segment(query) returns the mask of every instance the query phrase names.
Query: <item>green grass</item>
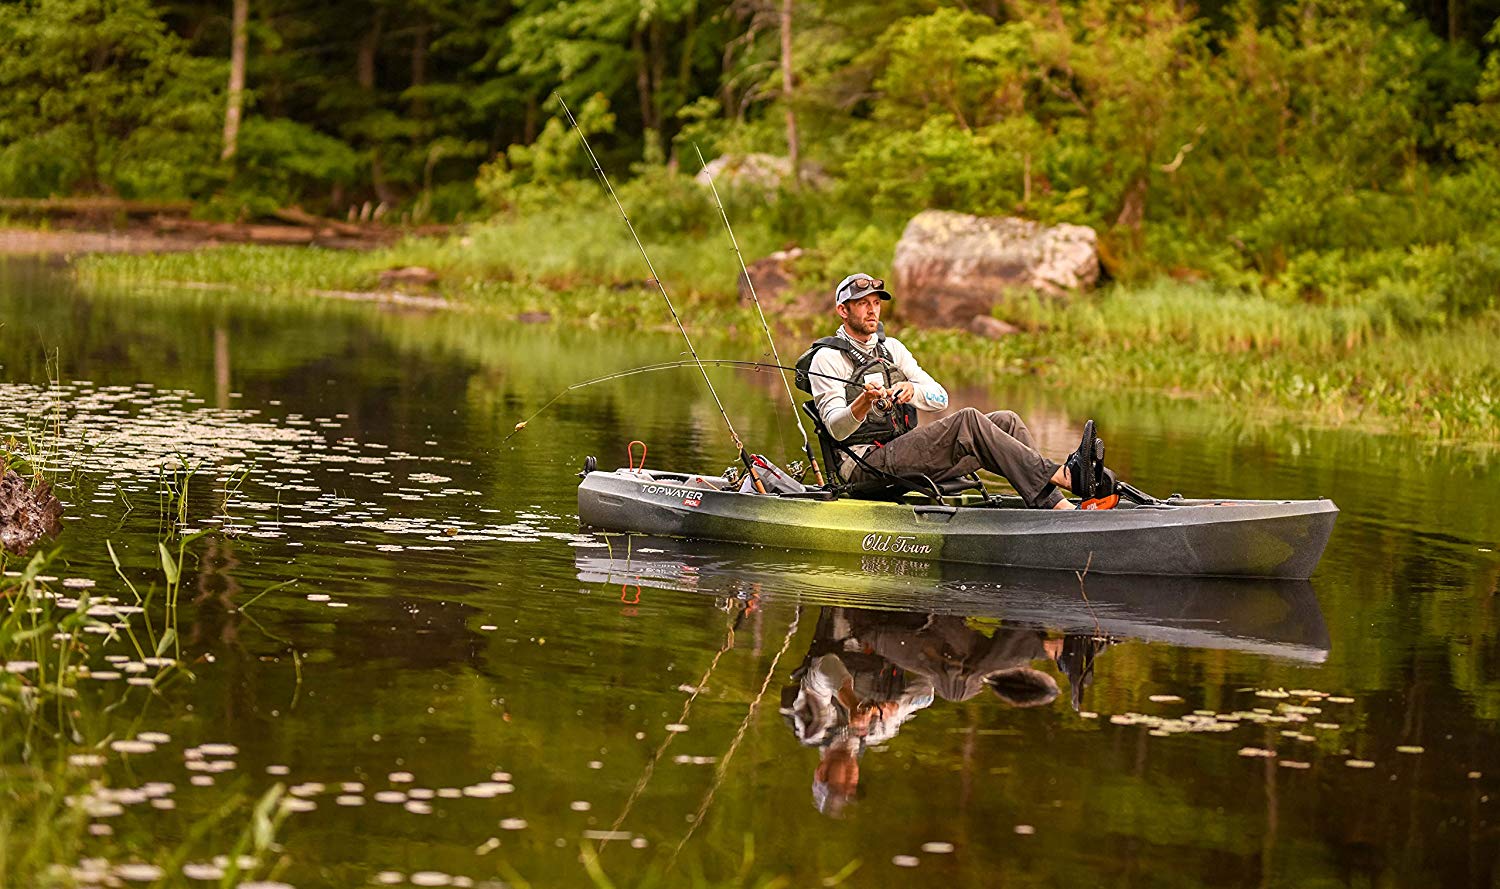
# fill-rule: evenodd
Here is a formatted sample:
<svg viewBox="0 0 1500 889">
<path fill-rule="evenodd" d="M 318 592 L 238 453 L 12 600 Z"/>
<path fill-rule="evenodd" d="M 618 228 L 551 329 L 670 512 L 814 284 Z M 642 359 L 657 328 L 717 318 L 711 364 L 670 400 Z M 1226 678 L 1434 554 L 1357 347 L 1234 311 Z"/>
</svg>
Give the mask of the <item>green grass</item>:
<svg viewBox="0 0 1500 889">
<path fill-rule="evenodd" d="M 1063 300 L 1016 294 L 1001 299 L 994 312 L 1023 331 L 994 342 L 959 331 L 918 330 L 902 317 L 900 299 L 892 304 L 891 324 L 933 370 L 965 382 L 990 382 L 1007 374 L 1028 373 L 1047 386 L 1096 390 L 1125 388 L 1234 403 L 1237 410 L 1264 411 L 1323 425 L 1357 424 L 1429 437 L 1492 444 L 1500 441 L 1500 362 L 1493 347 L 1500 325 L 1494 310 L 1463 318 L 1412 314 L 1377 290 L 1367 300 L 1319 304 L 1165 280 L 1147 284 L 1115 284 L 1099 293 Z M 510 216 L 446 239 L 412 240 L 364 254 L 303 248 L 227 247 L 159 256 L 91 256 L 78 261 L 77 274 L 86 287 L 196 283 L 231 286 L 253 298 L 276 299 L 317 290 L 372 290 L 384 268 L 424 265 L 440 274 L 436 292 L 466 310 L 507 318 L 544 311 L 561 323 L 616 329 L 659 329 L 672 324 L 629 235 L 609 207 L 543 209 L 524 218 Z M 749 346 L 758 335 L 759 319 L 736 301 L 737 264 L 721 228 L 653 236 L 647 247 L 679 312 L 695 331 L 730 331 Z M 895 235 L 873 225 L 826 238 L 798 268 L 801 289 L 816 293 L 854 263 L 878 271 L 888 263 Z M 834 326 L 833 317 L 795 317 L 792 297 L 766 300 L 766 313 L 777 326 L 783 358 L 790 361 L 804 341 Z M 771 226 L 752 220 L 736 231 L 748 260 L 777 248 Z"/>
</svg>

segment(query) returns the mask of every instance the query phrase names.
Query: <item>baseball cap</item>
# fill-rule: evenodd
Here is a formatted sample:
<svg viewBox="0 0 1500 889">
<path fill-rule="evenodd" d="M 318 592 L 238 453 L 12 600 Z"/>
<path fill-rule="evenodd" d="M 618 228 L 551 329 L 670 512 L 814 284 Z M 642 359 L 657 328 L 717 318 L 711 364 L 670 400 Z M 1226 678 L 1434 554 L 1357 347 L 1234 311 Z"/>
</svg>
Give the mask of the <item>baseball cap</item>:
<svg viewBox="0 0 1500 889">
<path fill-rule="evenodd" d="M 884 289 L 884 281 L 863 273 L 855 273 L 844 278 L 837 287 L 835 293 L 835 306 L 840 305 L 848 301 L 861 298 L 873 291 L 881 296 L 882 300 L 888 301 L 892 299 L 892 295 Z"/>
</svg>

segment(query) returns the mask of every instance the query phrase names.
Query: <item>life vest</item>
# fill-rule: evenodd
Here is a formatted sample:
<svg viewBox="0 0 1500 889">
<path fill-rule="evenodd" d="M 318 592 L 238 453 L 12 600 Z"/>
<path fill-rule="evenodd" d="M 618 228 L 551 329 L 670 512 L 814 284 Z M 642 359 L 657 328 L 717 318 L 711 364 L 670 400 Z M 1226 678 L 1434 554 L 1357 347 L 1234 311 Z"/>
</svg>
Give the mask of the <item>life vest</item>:
<svg viewBox="0 0 1500 889">
<path fill-rule="evenodd" d="M 874 351 L 868 356 L 847 339 L 839 336 L 829 336 L 818 339 L 796 362 L 795 385 L 806 392 L 811 393 L 810 367 L 816 352 L 822 348 L 833 348 L 845 353 L 856 366 L 846 382 L 845 401 L 850 404 L 863 393 L 865 382 L 877 382 L 887 389 L 908 379 L 895 364 L 891 354 L 884 344 L 884 329 L 882 324 L 877 329 Z M 840 443 L 846 446 L 887 442 L 917 427 L 917 409 L 908 403 L 893 405 L 890 411 L 882 412 L 873 407 L 859 427 Z"/>
</svg>

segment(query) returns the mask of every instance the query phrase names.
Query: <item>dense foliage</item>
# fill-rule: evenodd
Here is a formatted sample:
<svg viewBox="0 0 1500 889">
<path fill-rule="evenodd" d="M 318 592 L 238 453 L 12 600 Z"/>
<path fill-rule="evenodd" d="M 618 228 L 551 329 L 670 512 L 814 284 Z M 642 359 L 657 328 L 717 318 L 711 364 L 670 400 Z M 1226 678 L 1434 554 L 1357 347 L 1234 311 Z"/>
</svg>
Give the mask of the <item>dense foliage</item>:
<svg viewBox="0 0 1500 889">
<path fill-rule="evenodd" d="M 753 211 L 782 239 L 857 253 L 888 245 L 910 214 L 927 206 L 1085 223 L 1102 231 L 1109 269 L 1118 276 L 1169 274 L 1261 288 L 1288 299 L 1376 300 L 1418 327 L 1495 306 L 1500 246 L 1488 233 L 1500 224 L 1500 1 L 1460 0 L 1434 5 L 1381 0 L 1310 0 L 1183 4 L 1175 0 L 1026 2 L 686 0 L 517 0 L 513 3 L 249 0 L 243 125 L 229 160 L 222 149 L 233 18 L 224 4 L 138 0 L 15 0 L 0 5 L 0 196 L 83 194 L 192 198 L 217 215 L 243 215 L 294 203 L 337 216 L 369 202 L 420 221 L 555 204 L 590 177 L 559 117 L 554 91 L 572 101 L 618 175 L 633 171 L 648 215 L 669 230 L 700 226 L 700 198 L 680 173 L 697 171 L 697 151 L 794 153 L 823 185 L 787 191 Z"/>
</svg>

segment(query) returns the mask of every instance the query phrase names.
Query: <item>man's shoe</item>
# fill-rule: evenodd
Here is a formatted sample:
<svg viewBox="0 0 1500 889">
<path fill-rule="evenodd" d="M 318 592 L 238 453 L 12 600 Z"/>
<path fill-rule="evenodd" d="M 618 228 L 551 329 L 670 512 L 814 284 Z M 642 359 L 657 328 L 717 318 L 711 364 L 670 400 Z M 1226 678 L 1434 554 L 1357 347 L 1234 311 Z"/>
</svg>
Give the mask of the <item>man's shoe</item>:
<svg viewBox="0 0 1500 889">
<path fill-rule="evenodd" d="M 1097 437 L 1095 422 L 1091 419 L 1085 422 L 1082 439 L 1079 447 L 1067 460 L 1065 464 L 1069 471 L 1072 493 L 1086 499 L 1095 499 L 1114 493 L 1114 481 L 1112 475 L 1106 476 L 1104 465 L 1104 443 Z"/>
</svg>

